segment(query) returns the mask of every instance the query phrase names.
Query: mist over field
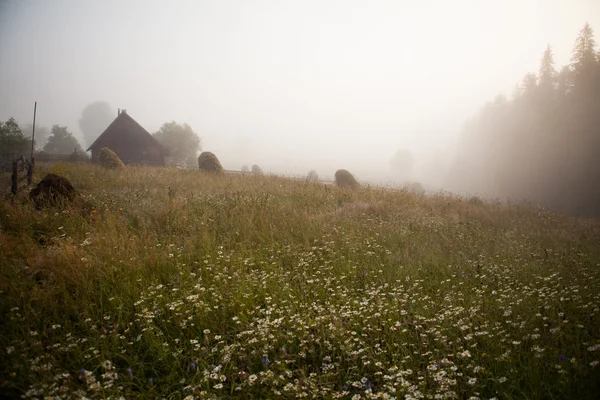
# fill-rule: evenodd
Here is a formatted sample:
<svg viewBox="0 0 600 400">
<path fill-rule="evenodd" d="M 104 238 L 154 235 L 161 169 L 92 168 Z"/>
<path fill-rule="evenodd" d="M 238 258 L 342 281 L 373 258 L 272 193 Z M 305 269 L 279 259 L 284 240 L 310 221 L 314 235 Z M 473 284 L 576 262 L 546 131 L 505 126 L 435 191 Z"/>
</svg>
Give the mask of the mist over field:
<svg viewBox="0 0 600 400">
<path fill-rule="evenodd" d="M 288 175 L 305 175 L 313 168 L 321 178 L 331 179 L 338 168 L 348 169 L 361 181 L 379 184 L 419 182 L 427 189 L 496 198 L 526 199 L 571 213 L 600 216 L 599 164 L 596 156 L 600 150 L 600 63 L 592 29 L 600 29 L 600 2 L 588 0 L 480 2 L 475 0 L 410 2 L 406 1 L 180 1 L 167 3 L 156 1 L 32 1 L 0 0 L 0 122 L 14 117 L 25 131 L 32 118 L 33 102 L 38 101 L 37 125 L 48 129 L 56 124 L 67 127 L 86 150 L 94 138 L 84 135 L 80 121 L 85 107 L 99 100 L 108 104 L 107 113 L 117 116 L 117 109 L 124 109 L 152 134 L 171 121 L 189 125 L 201 139 L 202 149 L 217 154 L 225 169 L 239 170 L 244 165 L 259 164 L 265 172 Z"/>
</svg>

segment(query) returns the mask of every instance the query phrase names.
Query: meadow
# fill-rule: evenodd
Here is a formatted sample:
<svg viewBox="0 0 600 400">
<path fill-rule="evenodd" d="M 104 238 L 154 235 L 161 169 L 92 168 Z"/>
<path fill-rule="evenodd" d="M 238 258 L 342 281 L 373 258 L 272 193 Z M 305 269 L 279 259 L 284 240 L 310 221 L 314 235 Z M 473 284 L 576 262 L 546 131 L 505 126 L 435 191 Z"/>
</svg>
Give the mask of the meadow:
<svg viewBox="0 0 600 400">
<path fill-rule="evenodd" d="M 33 399 L 125 398 L 210 399 L 322 398 L 327 399 L 591 399 L 600 397 L 600 222 L 556 214 L 532 205 L 486 202 L 443 194 L 423 194 L 379 188 L 344 189 L 331 185 L 266 176 L 209 174 L 198 171 L 133 166 L 118 172 L 89 165 L 57 164 L 37 166 L 35 182 L 51 171 L 69 178 L 87 205 L 37 210 L 28 202 L 3 199 L 0 206 L 0 397 Z"/>
</svg>

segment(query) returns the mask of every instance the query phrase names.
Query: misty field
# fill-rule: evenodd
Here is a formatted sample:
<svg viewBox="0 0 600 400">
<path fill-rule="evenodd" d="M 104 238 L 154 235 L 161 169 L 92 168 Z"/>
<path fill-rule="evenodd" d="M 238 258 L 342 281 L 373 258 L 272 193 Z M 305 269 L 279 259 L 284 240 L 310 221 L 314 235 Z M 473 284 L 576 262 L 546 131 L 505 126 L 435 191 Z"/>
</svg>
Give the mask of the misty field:
<svg viewBox="0 0 600 400">
<path fill-rule="evenodd" d="M 56 164 L 38 167 L 35 182 L 51 171 L 66 176 L 81 193 L 87 205 L 37 211 L 29 202 L 0 202 L 0 355 L 0 394 L 16 398 L 140 398 L 196 399 L 334 398 L 585 399 L 598 398 L 600 388 L 600 222 L 560 216 L 532 206 L 491 204 L 443 195 L 421 195 L 406 191 L 369 188 L 351 189 L 268 176 L 207 174 L 200 171 L 136 167 L 114 172 L 89 165 Z"/>
</svg>

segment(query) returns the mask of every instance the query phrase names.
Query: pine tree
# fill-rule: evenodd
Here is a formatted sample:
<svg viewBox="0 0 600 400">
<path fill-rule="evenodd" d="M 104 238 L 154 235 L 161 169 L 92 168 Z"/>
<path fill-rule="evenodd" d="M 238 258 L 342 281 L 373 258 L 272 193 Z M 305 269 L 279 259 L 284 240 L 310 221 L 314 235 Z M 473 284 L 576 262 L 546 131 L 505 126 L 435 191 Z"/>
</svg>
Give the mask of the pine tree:
<svg viewBox="0 0 600 400">
<path fill-rule="evenodd" d="M 575 79 L 580 79 L 582 76 L 585 80 L 595 70 L 597 62 L 597 55 L 595 49 L 596 44 L 595 42 L 593 30 L 588 23 L 586 23 L 575 42 L 571 63 L 571 68 L 574 74 Z"/>
<path fill-rule="evenodd" d="M 564 66 L 557 75 L 556 80 L 556 85 L 559 96 L 564 96 L 568 95 L 571 91 L 573 85 L 572 72 L 569 66 Z"/>
<path fill-rule="evenodd" d="M 550 87 L 554 87 L 556 82 L 556 71 L 554 65 L 554 58 L 552 50 L 550 45 L 548 45 L 542 56 L 540 68 L 539 73 L 539 83 L 540 87 L 546 88 Z"/>
<path fill-rule="evenodd" d="M 524 76 L 521 85 L 521 91 L 522 97 L 527 98 L 532 96 L 535 94 L 538 87 L 538 79 L 534 73 L 529 73 Z"/>
</svg>

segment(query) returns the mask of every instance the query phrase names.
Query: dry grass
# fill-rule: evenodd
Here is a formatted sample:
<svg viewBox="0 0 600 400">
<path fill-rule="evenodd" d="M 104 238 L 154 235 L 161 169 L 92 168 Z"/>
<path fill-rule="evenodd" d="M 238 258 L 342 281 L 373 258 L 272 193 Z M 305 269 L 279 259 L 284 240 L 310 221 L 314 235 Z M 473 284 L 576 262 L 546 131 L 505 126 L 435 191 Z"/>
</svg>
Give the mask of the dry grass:
<svg viewBox="0 0 600 400">
<path fill-rule="evenodd" d="M 598 394 L 600 327 L 598 322 L 600 271 L 600 225 L 596 221 L 568 218 L 526 205 L 488 204 L 450 196 L 364 188 L 353 190 L 311 182 L 241 174 L 204 174 L 199 171 L 132 166 L 121 172 L 85 165 L 39 165 L 36 181 L 50 171 L 68 178 L 91 208 L 84 213 L 76 209 L 36 211 L 31 204 L 0 202 L 0 311 L 5 317 L 0 333 L 0 390 L 10 397 L 40 398 L 44 396 L 154 398 L 285 398 L 417 397 L 479 398 L 593 398 Z"/>
</svg>

